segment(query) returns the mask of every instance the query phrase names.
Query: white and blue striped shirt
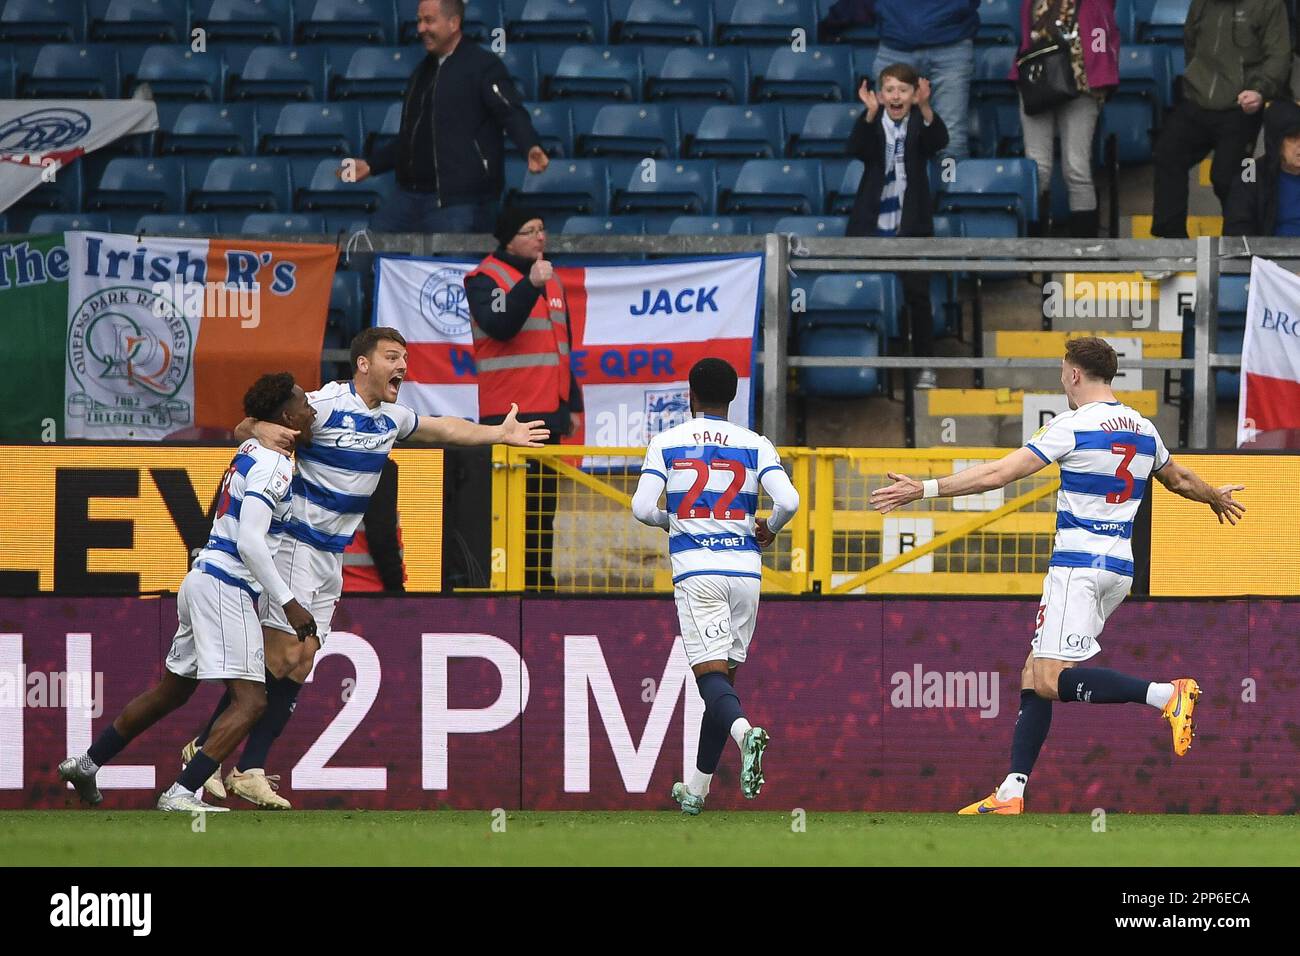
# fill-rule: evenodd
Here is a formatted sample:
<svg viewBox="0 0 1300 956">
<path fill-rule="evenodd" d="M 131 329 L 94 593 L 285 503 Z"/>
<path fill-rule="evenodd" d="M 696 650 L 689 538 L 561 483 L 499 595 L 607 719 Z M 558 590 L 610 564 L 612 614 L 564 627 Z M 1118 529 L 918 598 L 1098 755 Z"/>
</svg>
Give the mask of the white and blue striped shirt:
<svg viewBox="0 0 1300 956">
<path fill-rule="evenodd" d="M 1049 565 L 1071 567 L 1098 567 L 1131 577 L 1134 572 L 1131 539 L 1135 518 L 1153 472 L 1164 466 L 1171 456 L 1154 425 L 1133 409 L 1118 402 L 1093 402 L 1059 415 L 1033 435 L 1026 446 L 1046 462 L 1059 462 L 1061 485 L 1057 500 L 1056 541 Z"/>
<path fill-rule="evenodd" d="M 255 598 L 260 592 L 260 584 L 241 558 L 238 548 L 240 518 L 243 502 L 247 497 L 257 497 L 266 502 L 272 512 L 272 528 L 288 518 L 294 497 L 291 488 L 294 478 L 292 461 L 281 453 L 267 448 L 254 438 L 241 444 L 222 480 L 209 539 L 195 559 L 196 566 L 201 565 L 206 572 L 226 582 L 242 588 Z"/>
<path fill-rule="evenodd" d="M 299 540 L 323 552 L 343 553 L 361 521 L 394 442 L 411 437 L 418 424 L 418 415 L 409 406 L 384 402 L 374 409 L 368 408 L 350 382 L 332 382 L 307 396 L 316 413 L 311 443 L 296 450 L 297 474 L 293 480 L 293 508 L 287 520 L 272 524 L 272 531 Z"/>
</svg>

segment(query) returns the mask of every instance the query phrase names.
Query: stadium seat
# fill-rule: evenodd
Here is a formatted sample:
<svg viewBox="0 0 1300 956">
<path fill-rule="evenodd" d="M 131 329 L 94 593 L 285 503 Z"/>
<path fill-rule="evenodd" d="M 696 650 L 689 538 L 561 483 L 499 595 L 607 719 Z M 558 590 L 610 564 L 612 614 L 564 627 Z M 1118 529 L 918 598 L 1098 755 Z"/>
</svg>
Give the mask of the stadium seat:
<svg viewBox="0 0 1300 956">
<path fill-rule="evenodd" d="M 1170 43 L 1182 45 L 1184 37 L 1184 29 L 1189 10 L 1190 0 L 1155 0 L 1149 16 L 1137 25 L 1137 41 L 1147 43 Z"/>
<path fill-rule="evenodd" d="M 1014 228 L 1010 235 L 1024 235 L 1027 223 L 1036 221 L 1038 188 L 1036 164 L 1031 159 L 967 159 L 958 161 L 952 183 L 941 181 L 938 185 L 938 212 L 979 213 L 974 219 L 966 216 L 967 229 L 974 223 L 988 224 L 1006 216 Z M 984 235 L 980 232 L 968 232 L 972 236 Z"/>
<path fill-rule="evenodd" d="M 803 328 L 797 333 L 797 354 L 809 357 L 834 356 L 861 357 L 875 357 L 880 355 L 880 335 L 871 329 L 839 326 Z M 876 368 L 805 368 L 798 371 L 799 392 L 805 396 L 844 398 L 864 397 L 878 394 L 880 390 L 880 377 Z"/>
<path fill-rule="evenodd" d="M 220 56 L 212 53 L 195 53 L 187 46 L 151 46 L 145 51 L 131 83 L 131 91 L 147 83 L 154 100 L 199 100 L 218 103 L 222 98 L 224 64 Z"/>
<path fill-rule="evenodd" d="M 218 157 L 207 162 L 200 177 L 196 174 L 191 181 L 187 199 L 187 210 L 194 212 L 288 212 L 291 207 L 290 169 L 288 160 L 275 157 Z"/>
<path fill-rule="evenodd" d="M 645 235 L 645 221 L 643 217 L 634 215 L 612 216 L 597 216 L 579 215 L 569 217 L 559 231 L 564 234 L 579 235 Z"/>
<path fill-rule="evenodd" d="M 423 54 L 422 49 L 405 49 L 397 47 L 357 47 L 341 71 L 334 62 L 334 75 L 332 83 L 332 99 L 402 99 L 409 78 Z"/>
<path fill-rule="evenodd" d="M 717 105 L 705 107 L 692 132 L 686 132 L 686 155 L 695 158 L 779 158 L 782 154 L 782 146 L 785 136 L 781 109 L 774 105 Z"/>
<path fill-rule="evenodd" d="M 43 212 L 54 213 L 76 213 L 84 209 L 83 202 L 84 161 L 77 161 L 58 171 L 53 181 L 43 183 L 25 194 L 9 208 L 10 216 L 9 225 L 17 229 L 25 217 Z"/>
<path fill-rule="evenodd" d="M 610 104 L 599 107 L 592 117 L 589 125 L 578 125 L 579 113 L 574 114 L 574 135 L 577 155 L 593 157 L 609 156 L 669 158 L 676 157 L 681 139 L 676 108 L 670 105 L 637 103 L 633 104 Z"/>
<path fill-rule="evenodd" d="M 1016 58 L 1016 47 L 1012 45 L 977 47 L 975 68 L 971 86 L 971 111 L 978 116 L 980 155 L 987 157 L 1023 154 L 1023 140 L 1020 128 L 1019 99 L 1016 84 L 1007 78 Z"/>
<path fill-rule="evenodd" d="M 278 113 L 273 122 L 258 123 L 262 131 L 259 152 L 272 155 L 295 154 L 330 154 L 340 156 L 360 156 L 362 141 L 360 108 L 354 103 L 340 102 L 336 103 L 292 103 L 282 106 L 265 106 L 258 108 L 259 116 L 269 120 L 268 112 Z"/>
<path fill-rule="evenodd" d="M 711 0 L 630 0 L 627 11 L 611 25 L 611 39 L 617 43 L 667 44 L 701 46 L 708 46 L 714 34 Z"/>
<path fill-rule="evenodd" d="M 522 181 L 507 179 L 507 204 L 516 202 L 553 218 L 558 218 L 568 214 L 603 215 L 608 211 L 609 184 L 605 164 L 602 160 L 574 159 L 553 161 L 543 173 L 523 177 Z"/>
<path fill-rule="evenodd" d="M 77 43 L 85 39 L 85 5 L 75 0 L 5 0 L 0 13 L 0 42 L 43 43 Z"/>
<path fill-rule="evenodd" d="M 786 124 L 789 135 L 788 155 L 794 158 L 839 158 L 845 155 L 846 147 L 854 125 L 864 109 L 856 100 L 854 104 L 816 104 L 806 111 L 798 128 L 793 125 L 791 108 L 787 107 Z"/>
<path fill-rule="evenodd" d="M 862 162 L 856 159 L 849 162 L 832 190 L 827 195 L 827 209 L 829 213 L 847 217 L 852 211 L 858 188 L 864 169 Z"/>
<path fill-rule="evenodd" d="M 391 0 L 294 0 L 295 40 L 299 43 L 340 42 L 367 44 L 393 44 L 397 39 L 395 8 Z"/>
<path fill-rule="evenodd" d="M 523 104 L 540 139 L 543 150 L 552 158 L 571 158 L 575 157 L 573 119 L 570 104 L 561 101 L 527 102 Z"/>
<path fill-rule="evenodd" d="M 251 104 L 217 104 L 196 103 L 182 105 L 174 115 L 165 118 L 160 105 L 160 138 L 158 150 L 159 154 L 250 155 L 256 151 L 256 128 L 255 113 Z"/>
<path fill-rule="evenodd" d="M 822 211 L 824 190 L 822 168 L 819 162 L 810 160 L 759 159 L 746 161 L 740 169 L 734 187 L 720 200 L 720 212 L 733 214 L 756 213 L 782 213 L 798 215 L 811 215 Z"/>
<path fill-rule="evenodd" d="M 101 15 L 91 15 L 88 31 L 89 40 L 97 42 L 186 43 L 190 40 L 188 0 L 111 0 Z"/>
<path fill-rule="evenodd" d="M 132 233 L 139 235 L 145 234 L 166 236 L 175 235 L 215 234 L 220 231 L 217 216 L 191 213 L 189 214 L 147 214 L 139 217 L 132 228 Z"/>
<path fill-rule="evenodd" d="M 819 33 L 817 43 L 841 43 L 854 45 L 869 44 L 876 45 L 879 41 L 879 22 L 874 18 L 870 24 L 854 24 L 834 33 Z M 816 16 L 819 24 L 827 18 L 831 8 L 838 0 L 818 0 Z"/>
<path fill-rule="evenodd" d="M 715 0 L 714 9 L 717 43 L 723 45 L 790 44 L 796 29 L 802 29 L 805 43 L 812 43 L 816 36 L 816 14 L 811 0 Z"/>
<path fill-rule="evenodd" d="M 538 68 L 535 49 L 532 45 L 516 44 L 508 44 L 504 52 L 499 54 L 515 84 L 522 100 L 534 101 L 539 98 Z"/>
<path fill-rule="evenodd" d="M 505 13 L 507 38 L 511 42 L 551 42 L 605 44 L 609 41 L 608 11 L 604 0 L 526 0 L 517 11 L 511 11 L 511 5 L 507 4 Z"/>
<path fill-rule="evenodd" d="M 326 90 L 325 54 L 322 49 L 261 46 L 252 50 L 240 70 L 231 69 L 228 99 L 237 101 L 262 99 L 307 101 L 324 99 Z"/>
<path fill-rule="evenodd" d="M 1154 119 L 1158 120 L 1164 109 L 1169 106 L 1172 98 L 1172 81 L 1170 75 L 1168 48 L 1157 45 L 1123 47 L 1119 54 L 1119 69 L 1120 83 L 1111 100 L 1139 98 L 1150 103 Z"/>
<path fill-rule="evenodd" d="M 668 235 L 691 235 L 696 236 L 719 235 L 729 236 L 736 235 L 751 235 L 753 231 L 751 219 L 747 217 L 711 216 L 694 216 L 689 215 L 674 217 L 668 227 Z"/>
<path fill-rule="evenodd" d="M 979 9 L 979 17 L 980 25 L 975 37 L 976 44 L 993 44 L 1018 43 L 1020 33 L 1022 0 L 982 0 Z"/>
<path fill-rule="evenodd" d="M 96 185 L 87 190 L 86 210 L 96 211 L 132 211 L 140 213 L 181 213 L 184 184 L 183 169 L 180 160 L 173 158 L 141 158 L 123 157 L 111 159 L 104 168 Z"/>
<path fill-rule="evenodd" d="M 6 51 L 0 49 L 0 98 L 12 98 L 14 94 L 14 65 L 12 56 Z"/>
<path fill-rule="evenodd" d="M 703 160 L 659 161 L 618 161 L 611 166 L 610 175 L 613 188 L 612 199 L 612 213 L 670 213 L 712 215 L 716 207 L 716 172 L 713 162 Z M 646 163 L 654 163 L 652 170 Z"/>
<path fill-rule="evenodd" d="M 627 101 L 637 100 L 642 84 L 642 66 L 639 51 L 634 48 L 620 47 L 572 46 L 564 50 L 552 74 L 543 78 L 544 98 L 549 99 L 573 97 L 606 97 Z"/>
<path fill-rule="evenodd" d="M 799 51 L 782 47 L 775 50 L 758 49 L 751 52 L 752 99 L 756 102 L 781 100 L 841 102 L 853 98 L 849 88 L 852 81 L 852 55 L 845 47 L 813 47 Z"/>
<path fill-rule="evenodd" d="M 118 58 L 114 49 L 108 46 L 68 44 L 46 44 L 39 49 L 29 74 L 18 76 L 17 88 L 20 96 L 38 98 L 89 99 L 113 99 L 119 97 L 120 83 Z"/>
<path fill-rule="evenodd" d="M 1136 22 L 1139 16 L 1139 6 L 1145 6 L 1144 16 L 1149 18 L 1150 8 L 1155 0 L 1117 0 L 1115 7 L 1115 16 L 1121 39 L 1121 46 L 1134 42 L 1136 37 Z"/>
<path fill-rule="evenodd" d="M 360 104 L 363 142 L 361 151 L 368 156 L 376 150 L 395 140 L 399 132 L 402 108 L 403 104 L 399 102 L 386 104 L 368 102 Z"/>
<path fill-rule="evenodd" d="M 887 273 L 846 272 L 816 275 L 809 284 L 805 278 L 795 286 L 805 288 L 805 309 L 797 318 L 801 328 L 836 326 L 874 329 L 895 336 L 899 328 L 898 311 L 901 300 L 901 283 L 896 275 Z"/>
<path fill-rule="evenodd" d="M 325 214 L 327 219 L 327 231 L 336 231 L 337 221 L 331 221 L 332 214 L 351 213 L 344 219 L 353 220 L 368 217 L 394 192 L 396 176 L 392 173 L 371 176 L 360 182 L 344 183 L 336 174 L 339 167 L 337 159 L 324 159 L 318 162 L 304 159 L 302 163 L 309 171 L 294 175 L 295 191 L 294 209 L 301 212 L 317 212 Z"/>
<path fill-rule="evenodd" d="M 646 48 L 646 100 L 703 99 L 731 103 L 746 103 L 748 88 L 748 60 L 743 50 L 698 49 L 688 48 L 658 49 Z"/>
<path fill-rule="evenodd" d="M 848 216 L 785 216 L 777 219 L 770 230 L 778 233 L 821 238 L 826 237 L 843 237 L 848 227 Z"/>
<path fill-rule="evenodd" d="M 1240 389 L 1240 371 L 1231 369 L 1215 369 L 1215 386 L 1216 396 L 1219 401 L 1235 402 L 1239 399 Z M 1220 329 L 1217 340 L 1217 349 L 1220 354 L 1242 354 L 1245 329 Z"/>
<path fill-rule="evenodd" d="M 1246 324 L 1249 276 L 1245 274 L 1229 274 L 1225 273 L 1220 275 L 1219 284 L 1218 313 L 1218 326 L 1220 330 L 1227 329 L 1244 330 Z"/>
<path fill-rule="evenodd" d="M 291 8 L 289 0 L 202 0 L 194 5 L 193 26 L 207 30 L 208 43 L 288 44 L 292 42 L 291 19 Z"/>
<path fill-rule="evenodd" d="M 324 233 L 327 227 L 324 216 L 313 213 L 251 213 L 244 217 L 239 228 L 242 234 L 288 235 L 297 234 Z"/>
<path fill-rule="evenodd" d="M 44 234 L 77 230 L 107 232 L 113 232 L 112 217 L 106 214 L 96 213 L 41 213 L 34 216 L 27 225 L 26 232 Z"/>
<path fill-rule="evenodd" d="M 365 299 L 361 274 L 348 270 L 340 269 L 335 271 L 332 284 L 327 316 L 327 321 L 343 331 L 347 340 L 360 333 L 365 323 Z"/>
</svg>

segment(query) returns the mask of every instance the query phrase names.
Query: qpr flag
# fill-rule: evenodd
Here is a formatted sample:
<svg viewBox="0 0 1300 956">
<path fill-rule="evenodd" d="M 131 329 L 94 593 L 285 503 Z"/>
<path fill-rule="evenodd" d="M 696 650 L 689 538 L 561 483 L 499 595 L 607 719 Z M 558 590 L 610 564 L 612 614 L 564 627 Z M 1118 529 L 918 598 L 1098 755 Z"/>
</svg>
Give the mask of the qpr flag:
<svg viewBox="0 0 1300 956">
<path fill-rule="evenodd" d="M 1242 354 L 1237 445 L 1259 442 L 1264 433 L 1300 431 L 1300 278 L 1271 261 L 1256 257 L 1251 262 L 1246 325 Z"/>
<path fill-rule="evenodd" d="M 736 370 L 740 381 L 729 415 L 733 423 L 752 425 L 751 381 L 762 288 L 762 256 L 757 254 L 637 264 L 557 267 L 555 271 L 565 290 L 572 342 L 571 363 L 585 406 L 581 429 L 568 441 L 595 446 L 645 446 L 653 436 L 689 418 L 687 377 L 693 364 L 703 357 L 725 358 Z M 379 256 L 376 262 L 375 325 L 397 328 L 408 341 L 408 372 L 401 399 L 422 414 L 479 417 L 470 314 L 462 279 L 477 263 L 401 256 Z"/>
</svg>

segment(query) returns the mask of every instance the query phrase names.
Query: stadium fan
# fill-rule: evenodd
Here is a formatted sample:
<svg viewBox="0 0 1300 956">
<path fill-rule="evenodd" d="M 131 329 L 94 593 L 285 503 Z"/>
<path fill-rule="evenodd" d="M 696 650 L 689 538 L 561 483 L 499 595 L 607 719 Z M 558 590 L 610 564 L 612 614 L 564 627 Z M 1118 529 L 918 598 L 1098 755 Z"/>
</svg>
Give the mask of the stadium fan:
<svg viewBox="0 0 1300 956">
<path fill-rule="evenodd" d="M 1289 100 L 1276 100 L 1264 110 L 1266 153 L 1258 162 L 1257 174 L 1249 182 L 1240 177 L 1234 182 L 1225 213 L 1223 234 L 1230 236 L 1300 236 L 1300 106 Z"/>
</svg>

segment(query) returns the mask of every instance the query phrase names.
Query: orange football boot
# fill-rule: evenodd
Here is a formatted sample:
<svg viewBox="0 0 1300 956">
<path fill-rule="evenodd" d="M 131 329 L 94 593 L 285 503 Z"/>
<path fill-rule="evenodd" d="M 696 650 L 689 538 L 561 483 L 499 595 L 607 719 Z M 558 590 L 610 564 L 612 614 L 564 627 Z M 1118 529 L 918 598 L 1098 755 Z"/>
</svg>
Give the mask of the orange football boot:
<svg viewBox="0 0 1300 956">
<path fill-rule="evenodd" d="M 1014 797 L 1004 801 L 998 799 L 995 791 L 983 800 L 973 803 L 959 810 L 958 815 L 994 814 L 1005 815 L 1018 815 L 1024 812 L 1024 798 Z"/>
<path fill-rule="evenodd" d="M 1183 756 L 1187 753 L 1195 734 L 1193 719 L 1194 708 L 1201 695 L 1201 690 L 1196 680 L 1191 678 L 1183 678 L 1173 681 L 1174 693 L 1162 711 L 1162 717 L 1170 722 L 1172 730 L 1174 752 L 1178 756 Z"/>
</svg>

